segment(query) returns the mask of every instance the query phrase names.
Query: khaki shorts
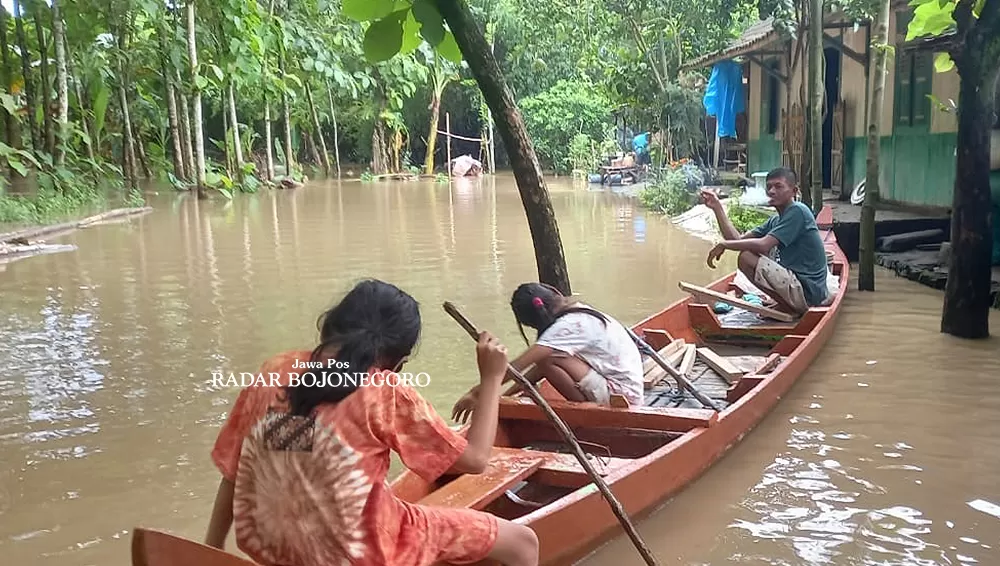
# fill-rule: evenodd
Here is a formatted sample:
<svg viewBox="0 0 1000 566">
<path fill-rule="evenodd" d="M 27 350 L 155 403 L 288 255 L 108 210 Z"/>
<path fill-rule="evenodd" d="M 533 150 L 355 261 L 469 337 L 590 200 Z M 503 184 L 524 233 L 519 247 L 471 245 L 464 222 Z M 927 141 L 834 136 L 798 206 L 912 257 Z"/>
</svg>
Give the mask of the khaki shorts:
<svg viewBox="0 0 1000 566">
<path fill-rule="evenodd" d="M 767 293 L 773 293 L 779 296 L 782 301 L 795 309 L 797 314 L 803 314 L 808 310 L 809 306 L 805 299 L 803 289 L 800 282 L 794 273 L 767 256 L 760 256 L 757 265 L 754 276 L 754 283 L 759 286 Z"/>
<path fill-rule="evenodd" d="M 607 379 L 592 368 L 586 376 L 577 383 L 578 388 L 587 400 L 602 405 L 610 405 L 610 394 Z"/>
</svg>

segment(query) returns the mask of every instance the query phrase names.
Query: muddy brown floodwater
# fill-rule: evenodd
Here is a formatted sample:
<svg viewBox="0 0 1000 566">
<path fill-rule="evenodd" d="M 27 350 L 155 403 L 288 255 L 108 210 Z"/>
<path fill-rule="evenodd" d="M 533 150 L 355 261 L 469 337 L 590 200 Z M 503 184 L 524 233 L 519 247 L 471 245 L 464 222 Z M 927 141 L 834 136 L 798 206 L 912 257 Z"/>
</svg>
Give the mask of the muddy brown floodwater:
<svg viewBox="0 0 1000 566">
<path fill-rule="evenodd" d="M 360 277 L 375 276 L 399 284 L 422 302 L 425 325 L 420 347 L 408 370 L 428 372 L 433 382 L 423 392 L 443 414 L 476 378 L 473 344 L 439 306 L 453 300 L 474 322 L 497 333 L 515 353 L 524 348 L 506 301 L 517 284 L 537 278 L 530 238 L 516 189 L 509 177 L 453 183 L 313 183 L 301 189 L 201 202 L 166 192 L 151 197 L 154 213 L 130 223 L 92 228 L 57 239 L 79 246 L 76 252 L 37 257 L 10 264 L 0 275 L 0 551 L 4 564 L 68 566 L 129 564 L 129 530 L 139 524 L 202 539 L 219 477 L 208 453 L 237 390 L 212 386 L 211 372 L 255 371 L 264 358 L 283 349 L 312 346 L 317 316 Z M 942 295 L 879 270 L 877 294 L 849 293 L 835 335 L 812 368 L 754 432 L 700 479 L 638 526 L 663 564 L 1000 564 L 1000 397 L 994 394 L 1000 350 L 996 339 L 969 344 L 937 333 Z M 703 263 L 710 243 L 689 236 L 625 198 L 550 182 L 574 290 L 628 324 L 680 297 L 677 281 L 706 282 L 735 267 L 732 256 L 715 272 Z M 627 538 L 619 538 L 586 559 L 587 565 L 641 564 Z"/>
</svg>

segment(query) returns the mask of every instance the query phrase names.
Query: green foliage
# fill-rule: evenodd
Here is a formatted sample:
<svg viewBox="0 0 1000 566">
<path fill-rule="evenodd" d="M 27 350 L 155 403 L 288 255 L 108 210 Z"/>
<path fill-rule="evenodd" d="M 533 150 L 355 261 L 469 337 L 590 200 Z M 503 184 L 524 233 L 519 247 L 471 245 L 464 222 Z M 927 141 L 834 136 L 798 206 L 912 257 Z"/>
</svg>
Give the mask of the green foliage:
<svg viewBox="0 0 1000 566">
<path fill-rule="evenodd" d="M 738 232 L 742 233 L 757 227 L 768 220 L 771 214 L 756 208 L 743 205 L 740 201 L 741 191 L 735 190 L 730 193 L 730 197 L 727 200 L 727 215 Z"/>
<path fill-rule="evenodd" d="M 363 46 L 364 54 L 368 61 L 374 63 L 387 61 L 397 54 L 406 55 L 418 47 L 421 41 L 425 41 L 437 50 L 442 57 L 456 63 L 462 61 L 462 55 L 451 31 L 446 28 L 442 17 L 431 0 L 344 0 L 343 10 L 345 15 L 360 22 L 370 22 L 364 34 Z"/>
<path fill-rule="evenodd" d="M 643 206 L 649 209 L 672 216 L 680 214 L 690 209 L 696 203 L 696 196 L 687 190 L 686 177 L 680 168 L 666 168 L 662 174 L 648 184 L 638 195 L 638 199 Z"/>
<path fill-rule="evenodd" d="M 558 82 L 551 88 L 535 96 L 524 99 L 520 103 L 526 126 L 535 146 L 542 166 L 561 172 L 568 171 L 572 165 L 570 159 L 570 145 L 574 135 L 583 134 L 592 139 L 604 139 L 612 125 L 611 104 L 592 84 L 582 81 L 562 81 Z"/>
</svg>

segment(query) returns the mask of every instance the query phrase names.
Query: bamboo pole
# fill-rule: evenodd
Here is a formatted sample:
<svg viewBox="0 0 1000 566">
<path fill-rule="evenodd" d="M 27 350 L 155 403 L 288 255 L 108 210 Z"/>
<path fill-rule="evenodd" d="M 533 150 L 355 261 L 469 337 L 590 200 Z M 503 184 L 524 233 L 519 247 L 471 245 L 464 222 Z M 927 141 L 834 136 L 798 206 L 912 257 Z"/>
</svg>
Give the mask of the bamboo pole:
<svg viewBox="0 0 1000 566">
<path fill-rule="evenodd" d="M 659 564 L 632 524 L 620 502 L 616 498 L 607 485 L 590 463 L 573 433 L 531 383 L 516 369 L 508 363 L 507 372 L 520 384 L 523 389 L 542 410 L 569 444 L 578 461 L 597 486 L 647 565 L 654 566 Z M 443 306 L 445 311 L 463 327 L 473 340 L 478 340 L 479 331 L 451 302 L 445 302 Z"/>
</svg>

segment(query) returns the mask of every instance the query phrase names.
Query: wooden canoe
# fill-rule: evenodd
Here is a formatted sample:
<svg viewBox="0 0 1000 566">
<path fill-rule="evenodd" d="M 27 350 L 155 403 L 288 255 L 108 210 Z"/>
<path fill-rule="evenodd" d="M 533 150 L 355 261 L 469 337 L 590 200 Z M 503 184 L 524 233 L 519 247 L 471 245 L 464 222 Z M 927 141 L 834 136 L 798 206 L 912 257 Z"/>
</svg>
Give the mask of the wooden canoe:
<svg viewBox="0 0 1000 566">
<path fill-rule="evenodd" d="M 839 291 L 830 306 L 811 309 L 794 322 L 772 322 L 737 308 L 717 316 L 704 293 L 694 293 L 634 325 L 631 329 L 657 351 L 666 348 L 671 362 L 685 370 L 693 385 L 723 407 L 721 412 L 703 408 L 690 394 L 678 395 L 670 377 L 648 379 L 644 407 L 609 408 L 591 404 L 552 400 L 552 407 L 572 429 L 617 498 L 632 518 L 641 518 L 697 478 L 761 421 L 810 365 L 832 333 L 849 279 L 849 264 L 832 231 L 821 229 L 832 273 L 839 277 Z M 404 500 L 422 504 L 482 510 L 531 527 L 539 536 L 541 565 L 568 564 L 580 559 L 623 532 L 611 508 L 542 412 L 528 397 L 502 397 L 497 436 L 491 462 L 483 474 L 442 477 L 430 484 L 407 470 L 392 483 L 393 492 Z M 735 290 L 736 272 L 709 285 L 707 289 L 724 294 Z M 651 372 L 664 371 L 654 363 L 645 364 Z"/>
</svg>

